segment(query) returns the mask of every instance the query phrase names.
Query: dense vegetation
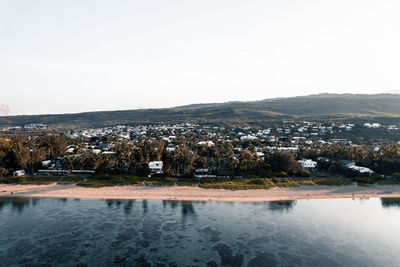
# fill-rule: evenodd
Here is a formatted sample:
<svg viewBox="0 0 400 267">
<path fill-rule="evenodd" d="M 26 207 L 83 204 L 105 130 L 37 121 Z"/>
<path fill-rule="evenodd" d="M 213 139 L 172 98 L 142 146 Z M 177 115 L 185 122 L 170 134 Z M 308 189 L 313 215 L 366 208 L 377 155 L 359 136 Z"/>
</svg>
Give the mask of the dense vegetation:
<svg viewBox="0 0 400 267">
<path fill-rule="evenodd" d="M 360 185 L 367 185 L 375 183 L 390 184 L 394 180 L 384 180 L 379 174 L 390 175 L 396 182 L 400 180 L 400 145 L 394 144 L 383 145 L 377 150 L 371 145 L 354 146 L 335 144 L 326 145 L 316 142 L 311 145 L 300 144 L 300 151 L 296 154 L 288 152 L 272 151 L 264 151 L 264 157 L 258 156 L 254 151 L 255 146 L 262 146 L 262 141 L 256 141 L 219 142 L 212 146 L 199 146 L 196 141 L 199 137 L 189 136 L 176 140 L 177 148 L 173 151 L 166 151 L 167 142 L 160 140 L 152 140 L 145 138 L 134 142 L 123 140 L 116 140 L 113 148 L 115 154 L 94 153 L 84 148 L 89 144 L 86 140 L 74 139 L 57 135 L 49 135 L 33 137 L 27 137 L 15 135 L 9 139 L 0 138 L 0 178 L 0 182 L 15 183 L 48 183 L 60 180 L 60 183 L 77 183 L 83 186 L 101 186 L 121 184 L 156 185 L 198 185 L 204 188 L 246 189 L 269 188 L 273 186 L 291 187 L 304 184 L 335 185 L 344 185 L 356 182 Z M 41 162 L 45 160 L 52 160 L 58 164 L 57 168 L 61 168 L 65 170 L 92 170 L 97 173 L 91 177 L 74 177 L 69 175 L 65 177 L 43 177 L 39 176 L 25 177 L 11 177 L 13 171 L 24 169 L 27 173 L 32 175 L 42 168 Z M 321 157 L 325 159 L 318 163 L 319 172 L 309 179 L 310 172 L 300 169 L 297 160 L 304 157 L 316 160 Z M 340 164 L 340 160 L 353 160 L 358 165 L 368 167 L 375 171 L 377 175 L 370 176 L 343 168 Z M 160 160 L 164 162 L 163 175 L 149 177 L 148 161 Z M 205 178 L 200 180 L 193 178 L 195 168 L 207 168 L 217 179 Z M 72 154 L 66 152 L 67 146 L 75 146 L 76 153 Z M 236 152 L 233 147 L 242 147 L 241 152 Z M 237 177 L 232 179 L 218 177 Z"/>
</svg>

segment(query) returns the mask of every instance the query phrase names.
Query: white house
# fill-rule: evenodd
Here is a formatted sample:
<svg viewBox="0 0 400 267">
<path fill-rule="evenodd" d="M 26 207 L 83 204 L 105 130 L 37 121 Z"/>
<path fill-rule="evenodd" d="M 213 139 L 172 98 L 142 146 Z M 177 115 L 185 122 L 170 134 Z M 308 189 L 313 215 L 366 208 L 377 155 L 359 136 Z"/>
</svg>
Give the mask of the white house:
<svg viewBox="0 0 400 267">
<path fill-rule="evenodd" d="M 375 172 L 366 167 L 356 166 L 354 161 L 342 160 L 340 160 L 340 166 L 343 167 L 350 169 L 351 169 L 360 173 L 368 173 L 369 175 L 373 175 L 374 173 Z"/>
<path fill-rule="evenodd" d="M 345 160 L 340 160 L 339 162 L 341 167 L 348 168 L 352 168 L 350 167 L 355 166 L 355 161 Z"/>
<path fill-rule="evenodd" d="M 244 140 L 254 140 L 258 139 L 258 137 L 250 135 L 245 135 L 247 136 L 243 136 L 239 139 Z"/>
<path fill-rule="evenodd" d="M 168 152 L 172 152 L 176 150 L 176 147 L 166 147 L 166 151 Z"/>
<path fill-rule="evenodd" d="M 374 173 L 375 172 L 370 169 L 366 167 L 354 166 L 350 166 L 349 168 L 356 171 L 360 173 L 368 173 L 369 175 L 373 175 Z"/>
<path fill-rule="evenodd" d="M 212 141 L 201 141 L 197 143 L 198 145 L 205 146 L 213 146 L 216 144 Z"/>
<path fill-rule="evenodd" d="M 207 168 L 199 168 L 195 170 L 195 172 L 194 177 L 197 178 L 206 178 L 204 177 L 214 178 L 217 176 L 215 175 L 210 175 L 209 173 L 209 169 Z"/>
<path fill-rule="evenodd" d="M 369 123 L 366 123 L 362 126 L 369 128 L 380 128 L 381 126 L 381 124 L 377 123 L 371 123 L 373 124 Z"/>
<path fill-rule="evenodd" d="M 150 161 L 148 165 L 150 170 L 151 170 L 152 173 L 161 174 L 164 172 L 162 171 L 163 165 L 163 161 Z"/>
<path fill-rule="evenodd" d="M 51 160 L 44 160 L 46 161 L 42 161 L 41 163 L 43 167 L 48 168 L 51 163 Z"/>
<path fill-rule="evenodd" d="M 315 170 L 315 169 L 317 166 L 317 162 L 310 159 L 301 159 L 303 160 L 299 160 L 298 162 L 300 165 L 302 170 Z"/>
<path fill-rule="evenodd" d="M 13 172 L 13 176 L 25 176 L 25 171 L 23 170 L 20 170 Z"/>
</svg>

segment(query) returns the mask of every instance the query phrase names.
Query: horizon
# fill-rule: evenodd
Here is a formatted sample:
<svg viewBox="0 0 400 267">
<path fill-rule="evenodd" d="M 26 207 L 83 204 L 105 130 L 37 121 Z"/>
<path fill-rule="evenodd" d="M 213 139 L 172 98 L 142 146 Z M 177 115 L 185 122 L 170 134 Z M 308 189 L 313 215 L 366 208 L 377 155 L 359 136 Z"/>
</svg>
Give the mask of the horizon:
<svg viewBox="0 0 400 267">
<path fill-rule="evenodd" d="M 243 103 L 263 101 L 270 100 L 278 100 L 291 98 L 306 97 L 318 96 L 325 95 L 336 95 L 340 96 L 349 95 L 367 95 L 371 96 L 378 95 L 400 95 L 400 92 L 387 92 L 366 94 L 360 93 L 328 93 L 321 93 L 306 95 L 301 95 L 285 97 L 279 97 L 267 98 L 255 100 L 245 101 L 237 100 L 233 100 L 222 102 L 207 102 L 209 103 L 204 102 L 192 103 L 183 105 L 168 107 L 139 108 L 125 109 L 103 110 L 92 110 L 76 112 L 54 113 L 49 113 L 27 114 L 9 114 L 7 115 L 1 114 L 1 110 L 5 108 L 6 109 L 10 108 L 7 105 L 1 104 L 0 113 L 0 117 L 5 117 L 28 116 L 32 116 L 39 115 L 37 116 L 50 115 L 56 115 L 79 114 L 87 113 L 104 112 L 125 111 L 134 110 L 140 110 L 163 109 L 170 109 L 184 107 L 194 105 L 205 105 L 216 104 L 233 103 L 237 102 L 238 103 Z"/>
<path fill-rule="evenodd" d="M 298 2 L 255 1 L 250 3 L 235 1 L 204 1 L 200 3 L 190 3 L 180 0 L 166 3 L 162 1 L 120 1 L 111 5 L 106 1 L 70 1 L 66 2 L 43 0 L 36 3 L 0 0 L 0 33 L 7 42 L 0 43 L 0 75 L 1 105 L 0 114 L 21 115 L 78 113 L 92 111 L 168 108 L 196 103 L 216 103 L 232 101 L 254 101 L 262 99 L 291 97 L 322 93 L 359 93 L 376 94 L 400 89 L 400 80 L 397 76 L 400 67 L 396 62 L 400 62 L 400 37 L 395 33 L 400 22 L 396 12 L 400 7 L 400 2 L 389 0 L 383 5 L 371 0 L 320 2 L 313 0 Z"/>
</svg>

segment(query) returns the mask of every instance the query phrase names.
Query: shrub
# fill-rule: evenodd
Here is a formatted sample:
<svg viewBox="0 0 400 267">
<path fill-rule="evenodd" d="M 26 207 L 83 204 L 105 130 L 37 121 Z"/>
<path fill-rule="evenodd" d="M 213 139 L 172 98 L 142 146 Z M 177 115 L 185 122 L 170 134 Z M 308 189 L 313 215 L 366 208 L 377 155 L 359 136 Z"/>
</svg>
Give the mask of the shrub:
<svg viewBox="0 0 400 267">
<path fill-rule="evenodd" d="M 273 178 L 273 181 L 276 186 L 283 187 L 298 187 L 299 185 L 295 180 L 286 178 Z"/>
<path fill-rule="evenodd" d="M 298 172 L 298 175 L 301 177 L 310 177 L 311 173 L 307 170 L 302 170 Z"/>
<path fill-rule="evenodd" d="M 353 182 L 349 179 L 336 177 L 332 177 L 328 178 L 317 178 L 313 179 L 314 183 L 320 185 L 338 186 L 344 185 L 348 185 L 352 183 Z"/>
<path fill-rule="evenodd" d="M 207 183 L 212 183 L 214 180 L 212 178 L 208 177 L 204 177 L 200 179 L 200 183 L 202 184 Z"/>
<path fill-rule="evenodd" d="M 273 182 L 269 179 L 262 178 L 258 178 L 256 179 L 228 179 L 220 180 L 213 182 L 205 183 L 207 182 L 202 182 L 199 186 L 203 188 L 209 189 L 216 189 L 237 190 L 260 189 L 268 189 L 274 187 L 274 186 Z"/>
<path fill-rule="evenodd" d="M 360 183 L 365 184 L 371 184 L 375 183 L 375 179 L 371 177 L 357 177 L 352 180 L 356 181 L 359 185 Z"/>
<path fill-rule="evenodd" d="M 271 174 L 274 176 L 277 177 L 287 177 L 287 173 L 285 172 L 275 172 Z"/>
<path fill-rule="evenodd" d="M 16 177 L 12 176 L 13 177 L 6 177 L 0 178 L 0 183 L 11 184 L 15 183 L 18 184 L 24 183 L 26 181 L 25 177 L 21 177 L 21 176 Z"/>
<path fill-rule="evenodd" d="M 110 182 L 98 180 L 86 180 L 88 181 L 83 181 L 77 184 L 78 186 L 87 187 L 92 187 L 97 188 L 107 186 L 111 186 L 112 184 Z"/>
<path fill-rule="evenodd" d="M 400 179 L 400 172 L 394 172 L 393 174 L 392 172 L 392 177 L 398 179 Z"/>
<path fill-rule="evenodd" d="M 244 176 L 246 177 L 244 178 L 254 178 L 252 179 L 257 178 L 258 178 L 260 177 L 254 174 L 249 174 Z"/>
<path fill-rule="evenodd" d="M 0 167 L 0 177 L 6 176 L 9 172 L 8 171 L 8 170 L 2 167 Z"/>
<path fill-rule="evenodd" d="M 265 184 L 265 180 L 267 179 L 260 178 L 256 178 L 258 179 L 253 179 L 248 182 L 248 183 L 253 184 L 261 185 Z"/>
<path fill-rule="evenodd" d="M 310 179 L 295 179 L 296 183 L 300 185 L 315 185 L 313 181 Z"/>
<path fill-rule="evenodd" d="M 198 180 L 194 178 L 179 178 L 177 182 L 175 183 L 179 186 L 193 186 L 197 184 L 198 184 Z"/>
</svg>

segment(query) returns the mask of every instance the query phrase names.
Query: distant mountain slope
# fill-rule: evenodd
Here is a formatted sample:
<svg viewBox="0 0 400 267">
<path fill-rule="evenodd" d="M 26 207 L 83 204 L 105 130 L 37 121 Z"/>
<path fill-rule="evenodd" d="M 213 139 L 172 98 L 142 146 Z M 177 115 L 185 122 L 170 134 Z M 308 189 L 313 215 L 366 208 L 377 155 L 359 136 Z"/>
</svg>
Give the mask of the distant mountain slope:
<svg viewBox="0 0 400 267">
<path fill-rule="evenodd" d="M 132 123 L 170 123 L 190 121 L 199 123 L 212 122 L 221 122 L 232 124 L 243 122 L 256 122 L 286 119 L 338 119 L 371 117 L 384 119 L 389 118 L 400 121 L 400 95 L 396 94 L 355 95 L 351 94 L 321 94 L 315 95 L 286 98 L 267 99 L 261 101 L 196 104 L 165 109 L 150 109 L 115 111 L 92 112 L 72 114 L 16 116 L 0 117 L 0 127 L 33 123 L 40 123 L 63 126 L 73 125 L 78 126 L 101 126 Z"/>
</svg>

